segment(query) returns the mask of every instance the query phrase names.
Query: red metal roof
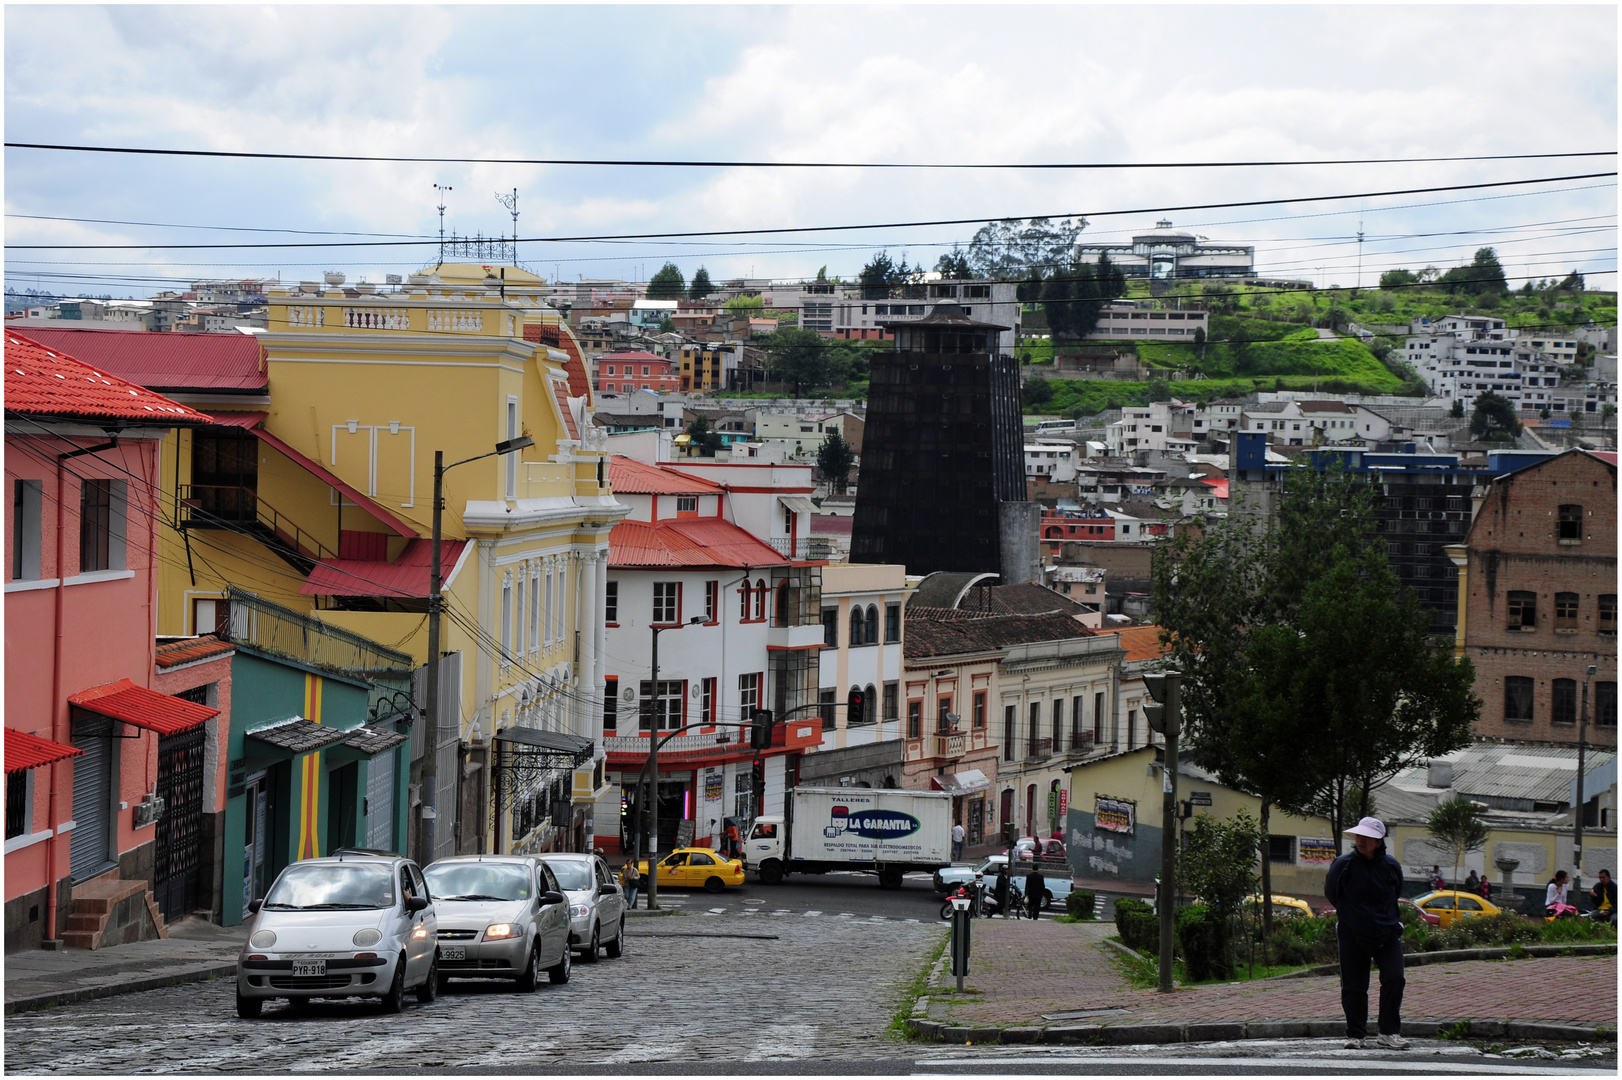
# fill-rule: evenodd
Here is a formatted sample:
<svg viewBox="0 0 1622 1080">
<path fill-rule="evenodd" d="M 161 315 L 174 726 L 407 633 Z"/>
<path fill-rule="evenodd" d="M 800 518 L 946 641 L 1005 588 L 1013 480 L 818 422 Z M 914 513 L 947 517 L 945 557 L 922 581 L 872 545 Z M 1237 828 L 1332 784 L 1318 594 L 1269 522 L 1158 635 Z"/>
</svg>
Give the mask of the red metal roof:
<svg viewBox="0 0 1622 1080">
<path fill-rule="evenodd" d="M 621 455 L 615 455 L 609 460 L 609 485 L 614 491 L 632 494 L 722 494 L 726 489 L 709 481 L 672 469 L 649 465 Z"/>
<path fill-rule="evenodd" d="M 557 326 L 530 324 L 524 327 L 524 340 L 542 343 L 556 348 L 568 355 L 564 368 L 568 375 L 569 397 L 590 397 L 590 382 L 579 345 L 566 325 Z"/>
<path fill-rule="evenodd" d="M 401 536 L 415 539 L 419 533 L 417 527 L 402 520 L 341 479 L 314 460 L 307 457 L 274 435 L 261 429 L 253 429 L 254 435 L 343 493 L 347 497 L 378 520 L 398 532 Z"/>
<path fill-rule="evenodd" d="M 670 365 L 672 362 L 663 356 L 640 350 L 629 351 L 607 354 L 598 357 L 599 361 L 628 362 Z"/>
<path fill-rule="evenodd" d="M 234 652 L 234 645 L 211 633 L 196 637 L 164 642 L 157 645 L 155 651 L 155 666 L 160 669 L 166 669 L 207 659 L 228 656 Z"/>
<path fill-rule="evenodd" d="M 5 772 L 12 773 L 40 767 L 56 761 L 85 753 L 84 751 L 6 726 L 4 732 L 4 742 Z"/>
<path fill-rule="evenodd" d="M 572 440 L 579 441 L 580 435 L 575 419 L 569 404 L 569 389 L 563 385 L 552 381 L 551 386 L 569 436 Z"/>
<path fill-rule="evenodd" d="M 410 541 L 395 562 L 334 559 L 324 560 L 315 566 L 300 589 L 301 595 L 358 596 L 408 598 L 427 598 L 430 592 L 432 541 L 427 538 Z M 468 542 L 461 540 L 443 540 L 441 559 L 442 574 L 448 577 Z"/>
<path fill-rule="evenodd" d="M 720 518 L 700 518 L 661 522 L 656 525 L 634 521 L 621 521 L 611 530 L 609 565 L 615 567 L 758 567 L 787 565 L 790 560 L 744 530 Z"/>
<path fill-rule="evenodd" d="M 126 678 L 70 696 L 69 702 L 91 712 L 163 734 L 173 734 L 193 729 L 220 714 L 218 709 L 184 700 L 136 685 Z"/>
<path fill-rule="evenodd" d="M 132 420 L 167 426 L 178 424 L 198 424 L 208 422 L 203 414 L 18 333 L 6 330 L 4 391 L 6 411 L 39 416 L 101 420 Z"/>
<path fill-rule="evenodd" d="M 219 426 L 230 426 L 251 429 L 257 427 L 266 418 L 267 413 L 263 411 L 244 411 L 242 412 L 213 412 L 206 414 L 212 423 Z"/>
<path fill-rule="evenodd" d="M 1213 488 L 1217 497 L 1224 499 L 1229 498 L 1229 480 L 1225 477 L 1203 477 L 1201 482 Z"/>
<path fill-rule="evenodd" d="M 93 329 L 28 328 L 28 336 L 52 348 L 64 351 L 109 372 L 143 386 L 169 390 L 185 389 L 265 392 L 268 386 L 260 344 L 253 336 L 236 333 L 179 333 Z"/>
</svg>

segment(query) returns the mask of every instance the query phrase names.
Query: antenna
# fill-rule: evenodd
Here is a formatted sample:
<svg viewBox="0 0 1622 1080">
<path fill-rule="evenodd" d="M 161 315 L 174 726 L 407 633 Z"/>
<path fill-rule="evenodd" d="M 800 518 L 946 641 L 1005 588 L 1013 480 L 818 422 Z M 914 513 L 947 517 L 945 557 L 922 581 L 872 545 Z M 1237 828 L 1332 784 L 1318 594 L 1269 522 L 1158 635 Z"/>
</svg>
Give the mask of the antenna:
<svg viewBox="0 0 1622 1080">
<path fill-rule="evenodd" d="M 433 186 L 438 194 L 439 201 L 437 207 L 439 218 L 439 264 L 444 264 L 444 229 L 443 225 L 445 209 L 444 194 L 452 190 L 452 186 L 435 184 Z"/>
<path fill-rule="evenodd" d="M 519 214 L 518 207 L 518 189 L 514 188 L 509 196 L 496 192 L 495 197 L 497 201 L 507 208 L 511 215 L 513 223 L 512 262 L 516 267 L 517 261 L 516 257 L 518 237 L 518 228 L 517 223 Z"/>
<path fill-rule="evenodd" d="M 1360 218 L 1357 234 L 1357 241 L 1359 245 L 1358 256 L 1357 281 L 1357 288 L 1361 291 L 1361 269 L 1364 237 L 1363 224 Z"/>
</svg>

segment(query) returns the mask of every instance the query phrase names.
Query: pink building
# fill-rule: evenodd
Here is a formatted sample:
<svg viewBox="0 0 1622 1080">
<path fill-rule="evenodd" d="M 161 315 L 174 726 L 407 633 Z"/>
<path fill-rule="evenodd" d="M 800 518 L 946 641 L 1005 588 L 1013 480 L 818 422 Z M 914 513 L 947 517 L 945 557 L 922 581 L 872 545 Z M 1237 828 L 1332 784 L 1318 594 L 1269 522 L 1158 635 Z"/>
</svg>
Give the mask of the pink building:
<svg viewBox="0 0 1622 1080">
<path fill-rule="evenodd" d="M 155 690 L 155 571 L 161 522 L 159 441 L 169 428 L 208 423 L 207 416 L 8 330 L 5 344 L 6 455 L 5 946 L 7 953 L 49 942 L 94 948 L 163 934 L 158 898 L 177 893 L 181 907 L 191 901 L 206 852 L 206 765 L 220 760 L 216 706 Z"/>
</svg>

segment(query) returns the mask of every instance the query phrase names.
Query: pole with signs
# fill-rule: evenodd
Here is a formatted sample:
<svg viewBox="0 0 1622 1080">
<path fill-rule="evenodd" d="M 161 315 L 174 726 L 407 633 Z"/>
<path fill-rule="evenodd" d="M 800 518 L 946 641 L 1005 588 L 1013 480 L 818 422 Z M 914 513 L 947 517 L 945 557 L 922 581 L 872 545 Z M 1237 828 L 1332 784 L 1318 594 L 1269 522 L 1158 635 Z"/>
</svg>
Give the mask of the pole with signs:
<svg viewBox="0 0 1622 1080">
<path fill-rule="evenodd" d="M 1158 704 L 1144 707 L 1150 728 L 1164 736 L 1163 788 L 1162 862 L 1157 905 L 1160 923 L 1158 991 L 1171 992 L 1173 988 L 1173 936 L 1176 890 L 1175 876 L 1177 839 L 1179 832 L 1177 797 L 1178 737 L 1181 725 L 1180 704 L 1181 673 L 1174 671 L 1146 673 L 1144 679 L 1150 695 Z"/>
</svg>

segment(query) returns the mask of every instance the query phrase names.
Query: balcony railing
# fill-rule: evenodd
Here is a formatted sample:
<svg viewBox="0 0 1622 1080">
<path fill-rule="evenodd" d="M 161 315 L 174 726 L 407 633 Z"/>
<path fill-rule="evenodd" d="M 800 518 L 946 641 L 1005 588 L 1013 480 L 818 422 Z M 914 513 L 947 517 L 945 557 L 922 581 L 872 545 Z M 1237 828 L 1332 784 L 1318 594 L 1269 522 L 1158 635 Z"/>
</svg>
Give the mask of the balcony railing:
<svg viewBox="0 0 1622 1080">
<path fill-rule="evenodd" d="M 1051 755 L 1053 747 L 1053 740 L 1049 738 L 1034 738 L 1027 740 L 1027 748 L 1026 759 L 1031 760 L 1042 759 Z"/>
<path fill-rule="evenodd" d="M 963 734 L 938 734 L 933 737 L 934 741 L 934 751 L 932 756 L 938 758 L 955 758 L 963 756 L 965 745 L 965 738 Z"/>
<path fill-rule="evenodd" d="M 1088 754 L 1094 749 L 1094 733 L 1089 730 L 1074 730 L 1070 732 L 1068 744 L 1063 751 L 1070 754 Z M 1055 753 L 1060 752 L 1056 744 Z"/>
<path fill-rule="evenodd" d="M 714 733 L 679 735 L 664 743 L 659 750 L 661 754 L 689 753 L 733 746 L 737 738 L 732 729 L 721 729 Z M 603 741 L 606 752 L 644 755 L 650 753 L 650 741 L 646 734 L 640 736 L 618 735 L 606 735 Z"/>
</svg>

